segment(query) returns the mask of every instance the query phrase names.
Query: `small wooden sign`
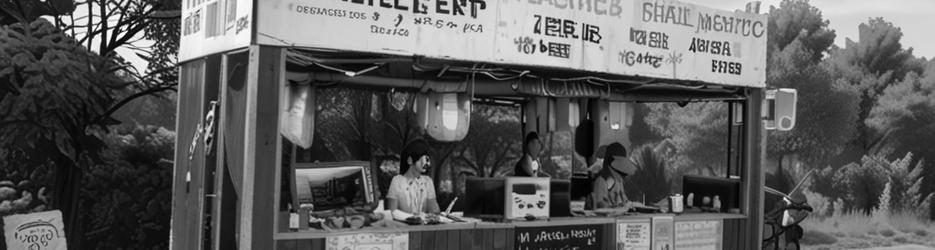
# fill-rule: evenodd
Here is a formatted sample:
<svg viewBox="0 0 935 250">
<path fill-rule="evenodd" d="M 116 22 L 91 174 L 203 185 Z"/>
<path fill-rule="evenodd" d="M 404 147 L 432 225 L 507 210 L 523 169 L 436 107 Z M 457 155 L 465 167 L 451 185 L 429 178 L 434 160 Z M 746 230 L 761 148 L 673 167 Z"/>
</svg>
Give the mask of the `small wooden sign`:
<svg viewBox="0 0 935 250">
<path fill-rule="evenodd" d="M 649 220 L 643 221 L 622 221 L 617 223 L 617 250 L 649 250 L 651 245 L 651 224 Z"/>
<path fill-rule="evenodd" d="M 409 232 L 386 232 L 384 233 L 365 233 L 333 236 L 326 238 L 326 249 L 329 250 L 409 250 Z"/>
<path fill-rule="evenodd" d="M 562 249 L 595 250 L 604 249 L 603 228 L 605 224 L 597 224 L 595 225 L 580 225 L 545 227 L 517 227 L 515 233 L 515 249 L 522 250 L 558 250 Z"/>
<path fill-rule="evenodd" d="M 28 214 L 22 214 L 7 216 L 3 217 L 4 226 L 3 230 L 7 249 L 53 250 L 63 250 L 67 249 L 66 240 L 61 212 L 57 210 Z"/>
<path fill-rule="evenodd" d="M 660 216 L 652 218 L 652 250 L 674 250 L 674 235 L 673 223 L 674 221 L 672 216 Z"/>
</svg>

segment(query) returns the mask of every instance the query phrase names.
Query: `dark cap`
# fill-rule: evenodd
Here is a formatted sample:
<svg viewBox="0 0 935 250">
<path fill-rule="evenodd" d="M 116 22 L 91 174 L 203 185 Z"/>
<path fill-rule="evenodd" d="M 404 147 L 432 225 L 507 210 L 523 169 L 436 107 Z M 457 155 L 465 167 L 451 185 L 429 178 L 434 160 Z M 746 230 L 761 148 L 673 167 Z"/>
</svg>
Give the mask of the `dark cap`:
<svg viewBox="0 0 935 250">
<path fill-rule="evenodd" d="M 627 157 L 627 153 L 625 148 L 622 144 L 618 143 L 611 143 L 607 148 L 604 157 L 605 166 L 609 165 L 611 169 L 626 175 L 632 175 L 636 172 L 636 167 L 634 163 Z"/>
<path fill-rule="evenodd" d="M 622 144 L 618 143 L 615 142 L 607 146 L 606 151 L 604 154 L 604 158 L 610 158 L 616 156 L 621 156 L 625 157 L 627 156 L 627 152 L 625 148 Z"/>
</svg>

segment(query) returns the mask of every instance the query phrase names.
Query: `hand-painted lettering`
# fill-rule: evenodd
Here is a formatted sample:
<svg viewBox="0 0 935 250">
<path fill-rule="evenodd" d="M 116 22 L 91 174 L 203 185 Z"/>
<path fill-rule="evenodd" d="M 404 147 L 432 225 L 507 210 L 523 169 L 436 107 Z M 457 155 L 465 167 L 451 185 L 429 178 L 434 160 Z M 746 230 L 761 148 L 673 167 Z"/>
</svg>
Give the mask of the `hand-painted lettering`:
<svg viewBox="0 0 935 250">
<path fill-rule="evenodd" d="M 640 45 L 644 45 L 652 48 L 669 49 L 668 44 L 668 34 L 661 32 L 648 32 L 644 30 L 641 30 L 630 28 L 630 41 L 636 44 Z"/>
<path fill-rule="evenodd" d="M 672 24 L 691 27 L 694 26 L 689 21 L 692 8 L 685 6 L 667 5 L 661 2 L 644 2 L 642 5 L 642 21 L 647 23 L 651 22 L 658 23 Z"/>
<path fill-rule="evenodd" d="M 648 65 L 654 68 L 659 68 L 662 64 L 663 57 L 659 56 L 654 56 L 648 52 L 640 53 L 632 51 L 623 51 L 618 53 L 618 58 L 619 62 L 623 63 L 631 67 L 640 64 Z"/>
<path fill-rule="evenodd" d="M 574 10 L 581 11 L 598 15 L 608 16 L 620 18 L 623 11 L 622 0 L 526 0 L 526 2 L 530 4 L 551 6 L 557 9 L 564 10 Z"/>
<path fill-rule="evenodd" d="M 708 53 L 716 55 L 732 56 L 731 51 L 731 44 L 727 41 L 713 41 L 696 38 L 692 38 L 691 44 L 688 50 L 695 53 Z"/>
<path fill-rule="evenodd" d="M 717 60 L 712 60 L 712 72 L 717 73 L 729 74 L 736 75 L 741 75 L 742 66 L 741 63 L 725 61 Z"/>
<path fill-rule="evenodd" d="M 580 39 L 586 41 L 594 43 L 599 43 L 602 38 L 599 26 L 584 23 L 580 23 L 580 35 L 577 28 L 579 23 L 572 20 L 539 15 L 533 15 L 534 21 L 533 33 L 553 37 L 576 39 Z"/>
<path fill-rule="evenodd" d="M 404 0 L 343 0 L 341 1 L 350 3 L 404 11 L 411 11 L 418 14 L 429 14 L 429 7 L 434 7 L 432 13 L 459 16 L 469 16 L 476 19 L 481 11 L 487 8 L 486 0 L 430 0 L 430 2 L 434 1 L 434 4 L 425 5 L 424 0 L 412 0 L 412 5 L 407 5 Z"/>
<path fill-rule="evenodd" d="M 713 15 L 706 13 L 698 13 L 698 19 L 696 33 L 705 32 L 717 32 L 737 34 L 746 37 L 752 36 L 758 38 L 765 36 L 765 27 L 762 21 L 748 19 L 739 17 L 729 16 L 725 16 L 717 14 Z"/>
</svg>

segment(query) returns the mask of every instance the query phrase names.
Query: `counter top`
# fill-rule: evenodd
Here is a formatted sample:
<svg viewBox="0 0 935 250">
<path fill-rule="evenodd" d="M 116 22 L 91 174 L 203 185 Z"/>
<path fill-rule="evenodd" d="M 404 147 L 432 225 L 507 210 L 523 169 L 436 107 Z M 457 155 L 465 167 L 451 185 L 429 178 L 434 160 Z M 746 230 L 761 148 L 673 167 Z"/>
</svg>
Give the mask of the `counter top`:
<svg viewBox="0 0 935 250">
<path fill-rule="evenodd" d="M 636 214 L 614 217 L 560 217 L 550 218 L 546 220 L 528 221 L 490 222 L 479 222 L 457 223 L 434 225 L 410 226 L 384 227 L 370 227 L 357 230 L 336 231 L 332 232 L 314 231 L 283 232 L 274 234 L 274 239 L 278 240 L 301 239 L 324 238 L 330 236 L 366 233 L 408 232 L 429 231 L 454 230 L 481 229 L 501 229 L 521 227 L 534 227 L 580 225 L 591 224 L 604 224 L 617 223 L 618 221 L 641 220 L 648 220 L 654 217 L 665 216 L 672 216 L 675 221 L 713 220 L 734 219 L 743 219 L 748 217 L 746 215 L 738 214 L 714 213 L 689 213 L 677 214 L 657 213 L 655 214 Z"/>
</svg>

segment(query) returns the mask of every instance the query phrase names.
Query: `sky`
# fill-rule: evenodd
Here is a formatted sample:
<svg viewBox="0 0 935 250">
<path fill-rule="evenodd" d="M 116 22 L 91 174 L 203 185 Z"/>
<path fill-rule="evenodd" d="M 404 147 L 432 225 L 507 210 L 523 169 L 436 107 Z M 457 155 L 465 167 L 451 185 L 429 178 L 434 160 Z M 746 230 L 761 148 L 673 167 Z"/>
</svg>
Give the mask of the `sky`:
<svg viewBox="0 0 935 250">
<path fill-rule="evenodd" d="M 844 48 L 846 38 L 856 41 L 858 37 L 858 26 L 872 17 L 882 17 L 901 29 L 903 36 L 900 41 L 904 49 L 913 47 L 913 55 L 930 59 L 935 58 L 935 0 L 812 0 L 808 2 L 820 10 L 824 19 L 829 20 L 829 27 L 836 31 L 835 44 Z M 748 0 L 679 0 L 683 2 L 692 3 L 718 9 L 729 10 L 744 9 Z M 761 6 L 760 13 L 768 13 L 771 6 L 779 7 L 780 0 L 763 0 Z"/>
</svg>

